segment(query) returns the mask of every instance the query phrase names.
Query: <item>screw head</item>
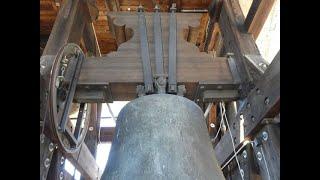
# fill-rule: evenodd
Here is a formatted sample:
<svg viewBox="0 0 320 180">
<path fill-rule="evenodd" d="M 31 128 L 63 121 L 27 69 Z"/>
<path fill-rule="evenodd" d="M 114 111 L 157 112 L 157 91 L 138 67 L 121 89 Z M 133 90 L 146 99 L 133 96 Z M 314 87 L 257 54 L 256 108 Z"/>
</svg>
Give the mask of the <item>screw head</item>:
<svg viewBox="0 0 320 180">
<path fill-rule="evenodd" d="M 210 123 L 210 127 L 213 128 L 215 127 L 214 123 Z"/>
<path fill-rule="evenodd" d="M 262 155 L 260 151 L 257 152 L 257 157 L 260 162 L 262 159 Z"/>
<path fill-rule="evenodd" d="M 244 170 L 242 169 L 240 169 L 240 173 L 243 178 L 244 176 Z"/>
<path fill-rule="evenodd" d="M 266 96 L 264 103 L 267 105 L 270 103 L 270 99 L 267 97 Z"/>
<path fill-rule="evenodd" d="M 43 143 L 44 143 L 44 134 L 41 134 L 40 137 L 40 142 Z"/>
<path fill-rule="evenodd" d="M 247 103 L 246 107 L 249 108 L 251 107 L 251 104 L 249 103 Z"/>
<path fill-rule="evenodd" d="M 64 178 L 64 174 L 62 170 L 59 175 L 59 179 L 62 180 Z"/>
<path fill-rule="evenodd" d="M 44 162 L 44 165 L 47 169 L 50 165 L 50 159 L 48 158 L 46 158 Z"/>
<path fill-rule="evenodd" d="M 93 131 L 94 128 L 91 126 L 89 127 L 89 131 Z"/>
<path fill-rule="evenodd" d="M 243 158 L 246 159 L 247 157 L 247 151 L 245 149 L 242 154 Z"/>
<path fill-rule="evenodd" d="M 251 116 L 251 120 L 254 121 L 255 121 L 255 117 L 253 116 Z"/>
<path fill-rule="evenodd" d="M 65 159 L 62 155 L 61 159 L 60 164 L 63 165 L 65 160 Z"/>
<path fill-rule="evenodd" d="M 265 131 L 262 132 L 262 137 L 264 141 L 267 141 L 268 137 L 268 133 Z"/>
<path fill-rule="evenodd" d="M 259 88 L 257 88 L 256 91 L 257 94 L 261 94 L 259 93 L 261 92 Z"/>
<path fill-rule="evenodd" d="M 55 144 L 51 143 L 49 145 L 49 150 L 51 153 L 54 149 L 54 145 Z"/>
</svg>

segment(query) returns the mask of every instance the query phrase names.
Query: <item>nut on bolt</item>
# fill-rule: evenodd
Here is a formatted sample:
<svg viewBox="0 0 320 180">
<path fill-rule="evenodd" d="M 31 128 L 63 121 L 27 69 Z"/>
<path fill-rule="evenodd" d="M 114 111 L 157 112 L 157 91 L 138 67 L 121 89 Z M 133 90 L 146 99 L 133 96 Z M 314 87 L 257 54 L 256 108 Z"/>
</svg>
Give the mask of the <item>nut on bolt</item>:
<svg viewBox="0 0 320 180">
<path fill-rule="evenodd" d="M 257 152 L 257 157 L 260 162 L 262 159 L 262 155 L 260 151 Z"/>
<path fill-rule="evenodd" d="M 268 137 L 268 133 L 265 131 L 263 131 L 262 134 L 262 139 L 265 141 L 267 141 Z"/>
</svg>

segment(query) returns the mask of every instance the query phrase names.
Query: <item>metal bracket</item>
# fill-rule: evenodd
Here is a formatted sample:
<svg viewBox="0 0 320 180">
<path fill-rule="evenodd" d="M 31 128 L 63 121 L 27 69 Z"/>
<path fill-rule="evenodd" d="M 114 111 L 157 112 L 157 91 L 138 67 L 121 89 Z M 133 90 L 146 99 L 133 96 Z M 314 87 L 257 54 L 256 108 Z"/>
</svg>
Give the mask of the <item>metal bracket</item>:
<svg viewBox="0 0 320 180">
<path fill-rule="evenodd" d="M 112 103 L 113 101 L 113 99 L 110 86 L 107 82 L 106 84 L 102 85 L 104 84 L 91 85 L 93 84 L 88 85 L 84 84 L 78 85 L 76 90 L 74 98 L 74 102 L 79 103 Z"/>
<path fill-rule="evenodd" d="M 205 81 L 201 81 L 198 85 L 194 98 L 195 102 L 199 103 L 204 102 L 213 102 L 221 100 L 233 100 L 238 99 L 238 90 L 239 84 L 236 84 L 232 82 L 225 84 L 214 82 Z M 214 94 L 211 93 L 214 91 Z"/>
</svg>

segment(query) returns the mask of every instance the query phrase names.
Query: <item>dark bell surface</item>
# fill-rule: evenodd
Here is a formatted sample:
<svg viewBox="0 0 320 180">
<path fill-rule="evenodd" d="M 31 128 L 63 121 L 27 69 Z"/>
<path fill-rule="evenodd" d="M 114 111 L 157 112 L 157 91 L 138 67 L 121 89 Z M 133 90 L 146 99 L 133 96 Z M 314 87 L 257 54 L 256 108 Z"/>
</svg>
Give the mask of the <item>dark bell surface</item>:
<svg viewBox="0 0 320 180">
<path fill-rule="evenodd" d="M 183 97 L 174 95 L 164 94 L 155 94 L 141 97 L 132 101 L 125 106 L 119 114 L 111 149 L 106 168 L 102 176 L 101 180 L 123 180 L 128 179 L 132 180 L 168 179 L 213 180 L 217 180 L 224 179 L 222 172 L 217 162 L 213 148 L 211 144 L 204 120 L 203 113 L 199 106 L 193 102 Z"/>
</svg>

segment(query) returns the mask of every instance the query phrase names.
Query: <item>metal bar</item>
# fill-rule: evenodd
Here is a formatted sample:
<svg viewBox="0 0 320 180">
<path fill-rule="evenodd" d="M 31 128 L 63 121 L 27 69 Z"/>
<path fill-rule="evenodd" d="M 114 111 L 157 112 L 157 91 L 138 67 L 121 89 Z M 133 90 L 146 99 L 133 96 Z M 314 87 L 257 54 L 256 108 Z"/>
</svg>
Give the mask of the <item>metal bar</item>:
<svg viewBox="0 0 320 180">
<path fill-rule="evenodd" d="M 74 134 L 74 135 L 77 140 L 80 134 L 81 126 L 83 120 L 83 116 L 85 107 L 85 103 L 80 103 L 80 106 L 78 115 L 76 124 Z"/>
<path fill-rule="evenodd" d="M 157 93 L 165 93 L 166 91 L 166 79 L 164 73 L 163 51 L 162 39 L 161 22 L 160 12 L 159 14 L 160 9 L 158 5 L 156 5 L 155 8 L 155 12 L 153 16 L 153 21 L 154 25 L 153 28 L 154 32 L 155 50 L 155 63 L 156 75 L 155 73 L 156 82 L 155 84 Z"/>
<path fill-rule="evenodd" d="M 75 93 L 76 88 L 80 73 L 82 64 L 84 59 L 83 55 L 80 53 L 79 52 L 78 57 L 79 59 L 76 67 L 73 79 L 69 87 L 69 89 L 66 100 L 66 103 L 63 109 L 62 117 L 60 123 L 60 129 L 63 133 L 65 131 L 68 118 L 69 113 L 71 108 L 72 101 Z"/>
<path fill-rule="evenodd" d="M 151 93 L 154 91 L 153 84 L 153 79 L 151 69 L 150 59 L 148 43 L 147 35 L 146 22 L 145 16 L 143 11 L 143 7 L 141 6 L 139 6 L 138 11 L 138 16 L 139 28 L 140 38 L 141 56 L 143 68 L 143 72 L 145 88 L 145 93 Z"/>
<path fill-rule="evenodd" d="M 169 60 L 168 75 L 169 73 L 168 80 L 168 92 L 171 93 L 176 93 L 177 91 L 176 69 L 176 54 L 177 42 L 176 27 L 177 29 L 176 20 L 176 15 L 175 13 L 176 9 L 173 5 L 170 9 L 171 10 L 169 22 L 169 27 L 170 25 L 169 32 Z"/>
</svg>

